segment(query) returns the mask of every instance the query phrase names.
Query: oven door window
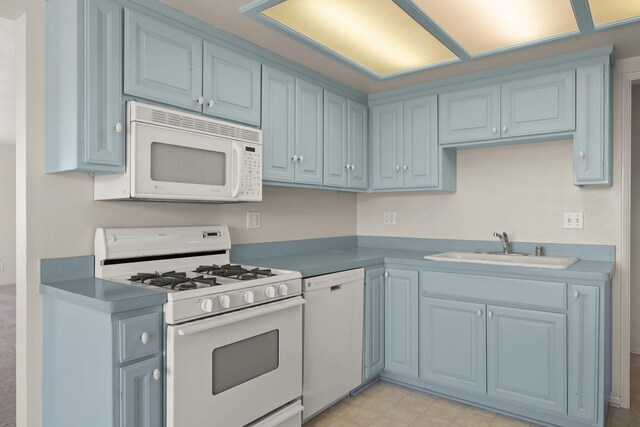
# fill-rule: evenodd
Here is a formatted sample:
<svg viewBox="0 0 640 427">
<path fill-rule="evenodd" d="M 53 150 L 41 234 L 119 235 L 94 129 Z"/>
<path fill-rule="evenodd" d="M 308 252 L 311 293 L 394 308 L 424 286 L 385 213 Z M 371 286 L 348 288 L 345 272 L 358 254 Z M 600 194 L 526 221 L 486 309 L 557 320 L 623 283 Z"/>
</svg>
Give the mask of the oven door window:
<svg viewBox="0 0 640 427">
<path fill-rule="evenodd" d="M 277 369 L 279 365 L 279 330 L 274 330 L 214 349 L 212 353 L 212 393 L 215 395 Z"/>
<path fill-rule="evenodd" d="M 213 151 L 156 142 L 152 142 L 151 149 L 150 173 L 152 181 L 219 186 L 224 186 L 226 182 L 226 153 L 217 151 Z"/>
</svg>

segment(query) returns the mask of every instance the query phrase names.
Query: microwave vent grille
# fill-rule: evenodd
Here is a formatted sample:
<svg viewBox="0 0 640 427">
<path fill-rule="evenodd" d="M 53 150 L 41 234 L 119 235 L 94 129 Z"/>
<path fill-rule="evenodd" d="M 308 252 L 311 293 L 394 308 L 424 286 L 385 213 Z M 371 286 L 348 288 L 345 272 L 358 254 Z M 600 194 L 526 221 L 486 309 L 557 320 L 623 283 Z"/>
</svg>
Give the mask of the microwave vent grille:
<svg viewBox="0 0 640 427">
<path fill-rule="evenodd" d="M 199 132 L 226 138 L 256 143 L 261 143 L 261 131 L 209 119 L 199 118 L 189 115 L 171 112 L 164 109 L 150 107 L 138 104 L 135 109 L 135 115 L 136 119 L 145 122 Z"/>
</svg>

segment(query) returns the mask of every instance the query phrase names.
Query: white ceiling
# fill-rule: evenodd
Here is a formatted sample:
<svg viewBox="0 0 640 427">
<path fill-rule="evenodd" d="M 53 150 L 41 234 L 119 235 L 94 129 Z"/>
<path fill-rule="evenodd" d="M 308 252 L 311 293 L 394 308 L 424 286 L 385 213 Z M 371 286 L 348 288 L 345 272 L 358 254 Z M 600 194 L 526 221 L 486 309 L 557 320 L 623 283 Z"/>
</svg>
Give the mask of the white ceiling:
<svg viewBox="0 0 640 427">
<path fill-rule="evenodd" d="M 640 56 L 640 23 L 636 23 L 556 41 L 490 56 L 463 63 L 454 64 L 384 81 L 375 80 L 324 54 L 240 14 L 237 10 L 252 0 L 234 0 L 216 1 L 213 8 L 210 0 L 161 0 L 165 3 L 278 54 L 288 59 L 306 66 L 365 93 L 375 93 L 419 83 L 442 79 L 543 58 L 611 44 L 615 47 L 614 53 L 617 59 L 635 56 Z"/>
<path fill-rule="evenodd" d="M 14 21 L 0 17 L 0 144 L 15 144 L 15 104 L 16 100 L 15 83 L 15 25 Z"/>
</svg>

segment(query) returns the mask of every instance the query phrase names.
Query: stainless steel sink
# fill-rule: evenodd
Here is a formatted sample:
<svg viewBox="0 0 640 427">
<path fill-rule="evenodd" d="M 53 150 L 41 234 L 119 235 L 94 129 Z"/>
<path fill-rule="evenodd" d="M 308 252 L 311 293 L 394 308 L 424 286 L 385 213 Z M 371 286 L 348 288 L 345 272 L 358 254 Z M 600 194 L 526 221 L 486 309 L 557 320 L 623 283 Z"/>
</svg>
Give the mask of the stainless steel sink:
<svg viewBox="0 0 640 427">
<path fill-rule="evenodd" d="M 447 252 L 433 255 L 425 256 L 424 259 L 435 261 L 439 261 L 463 263 L 472 263 L 492 265 L 501 265 L 538 268 L 561 269 L 566 269 L 576 263 L 579 259 L 575 257 L 547 256 L 531 256 L 524 254 L 511 254 L 476 252 Z"/>
</svg>

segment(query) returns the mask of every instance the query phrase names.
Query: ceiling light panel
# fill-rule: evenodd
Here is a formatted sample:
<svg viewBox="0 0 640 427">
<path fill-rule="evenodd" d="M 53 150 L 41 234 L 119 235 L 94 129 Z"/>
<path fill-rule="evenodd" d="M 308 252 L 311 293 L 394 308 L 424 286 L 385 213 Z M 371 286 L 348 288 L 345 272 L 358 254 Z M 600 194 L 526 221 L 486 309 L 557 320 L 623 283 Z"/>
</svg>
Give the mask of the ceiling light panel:
<svg viewBox="0 0 640 427">
<path fill-rule="evenodd" d="M 534 42 L 578 31 L 576 20 L 569 0 L 412 0 L 415 4 L 468 52 L 473 55 Z M 601 0 L 604 3 L 612 0 Z"/>
<path fill-rule="evenodd" d="M 640 17 L 640 0 L 590 0 L 588 1 L 594 23 L 597 26 L 606 25 L 611 23 Z"/>
<path fill-rule="evenodd" d="M 402 73 L 457 59 L 455 55 L 391 1 L 369 0 L 287 0 L 261 12 L 263 15 L 367 70 L 381 77 Z"/>
</svg>

